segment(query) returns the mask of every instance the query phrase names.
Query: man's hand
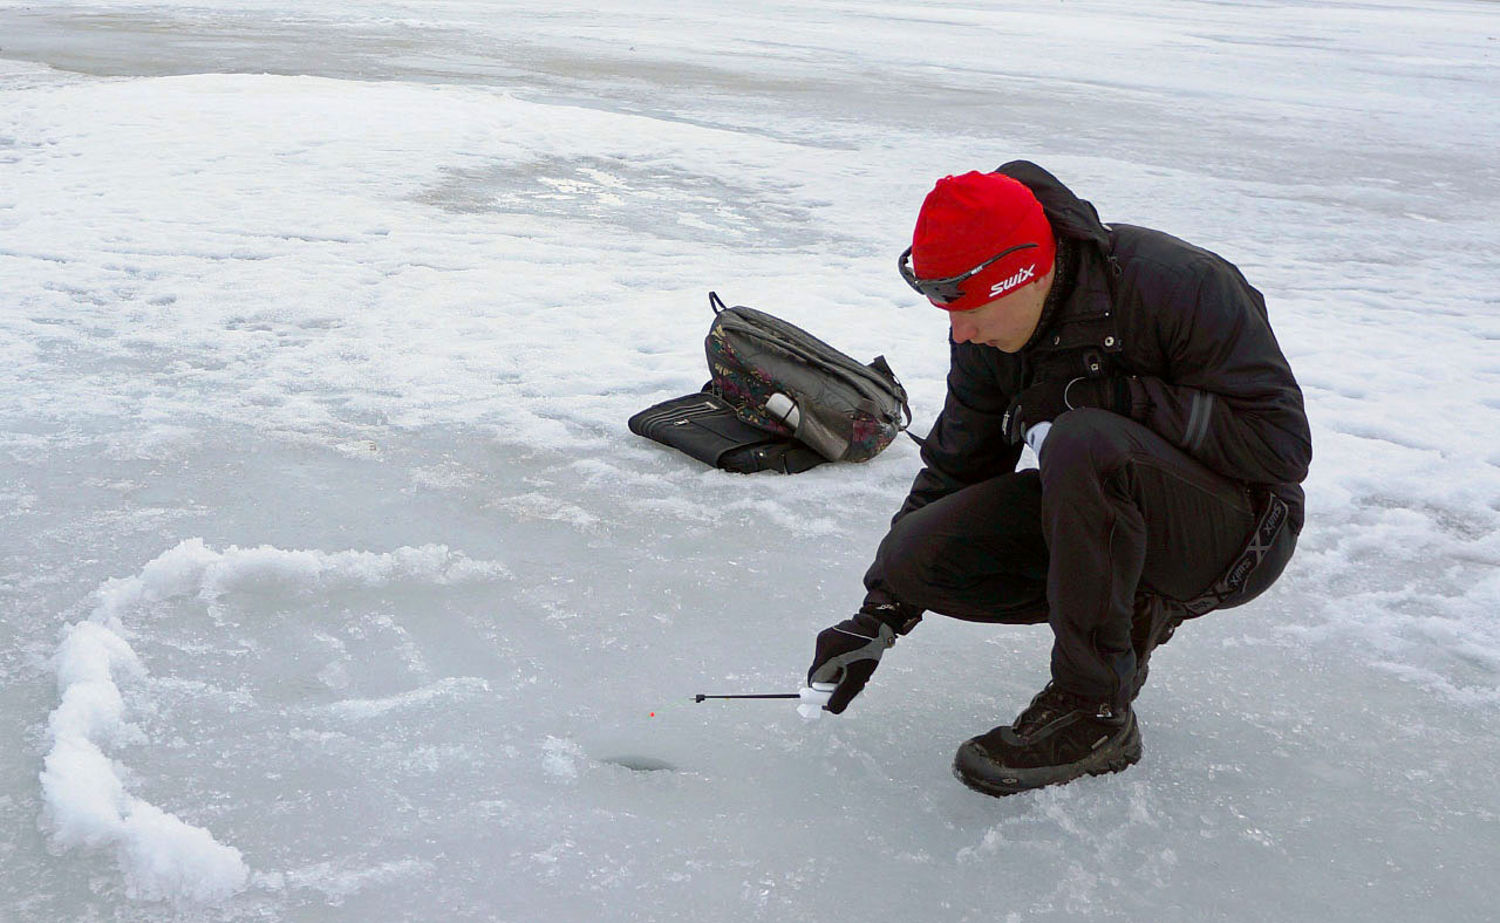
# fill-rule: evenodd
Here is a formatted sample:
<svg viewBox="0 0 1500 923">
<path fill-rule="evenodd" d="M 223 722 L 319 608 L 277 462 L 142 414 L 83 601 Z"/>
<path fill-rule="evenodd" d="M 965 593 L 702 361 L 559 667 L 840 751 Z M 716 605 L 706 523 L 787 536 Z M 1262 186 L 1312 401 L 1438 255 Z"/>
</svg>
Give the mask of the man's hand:
<svg viewBox="0 0 1500 923">
<path fill-rule="evenodd" d="M 835 714 L 841 714 L 853 698 L 860 693 L 875 670 L 884 651 L 895 643 L 896 633 L 887 623 L 867 612 L 862 611 L 853 617 L 823 631 L 817 637 L 814 661 L 808 673 L 808 683 L 834 683 L 836 687 L 824 709 Z"/>
<path fill-rule="evenodd" d="M 1013 444 L 1020 442 L 1028 430 L 1040 423 L 1051 422 L 1068 410 L 1086 407 L 1101 409 L 1128 416 L 1131 408 L 1131 397 L 1127 378 L 1122 375 L 1093 379 L 1080 377 L 1069 380 L 1055 379 L 1039 382 L 1024 390 L 1013 400 L 1003 419 L 1003 425 L 1006 437 Z"/>
</svg>

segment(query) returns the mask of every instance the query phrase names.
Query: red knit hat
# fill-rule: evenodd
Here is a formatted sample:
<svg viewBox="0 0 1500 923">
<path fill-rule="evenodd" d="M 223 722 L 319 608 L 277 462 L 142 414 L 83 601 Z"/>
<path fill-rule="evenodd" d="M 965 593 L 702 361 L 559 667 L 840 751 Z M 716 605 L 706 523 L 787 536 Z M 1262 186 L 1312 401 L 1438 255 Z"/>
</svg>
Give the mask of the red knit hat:
<svg viewBox="0 0 1500 923">
<path fill-rule="evenodd" d="M 960 284 L 961 297 L 946 303 L 927 296 L 936 305 L 950 311 L 969 311 L 1002 297 L 1043 276 L 1052 269 L 1056 245 L 1050 225 L 1039 202 L 1026 185 L 1003 174 L 972 172 L 940 179 L 924 201 L 913 234 L 911 257 L 913 273 L 919 281 L 944 279 L 960 275 L 1013 248 L 1018 247 Z"/>
</svg>

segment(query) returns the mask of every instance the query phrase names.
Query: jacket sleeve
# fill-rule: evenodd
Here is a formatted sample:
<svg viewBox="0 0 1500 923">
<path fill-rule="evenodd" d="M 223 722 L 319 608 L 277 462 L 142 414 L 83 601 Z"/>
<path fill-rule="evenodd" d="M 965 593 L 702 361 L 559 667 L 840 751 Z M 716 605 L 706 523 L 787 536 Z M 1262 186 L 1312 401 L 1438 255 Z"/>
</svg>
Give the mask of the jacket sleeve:
<svg viewBox="0 0 1500 923">
<path fill-rule="evenodd" d="M 1299 483 L 1306 477 L 1311 458 L 1311 436 L 1299 387 L 1270 327 L 1263 298 L 1231 264 L 1216 260 L 1206 264 L 1203 273 L 1168 297 L 1158 328 L 1170 379 L 1142 376 L 1131 379 L 1132 416 L 1221 474 L 1243 481 L 1267 484 Z"/>
<path fill-rule="evenodd" d="M 892 526 L 908 514 L 962 488 L 1014 470 L 1021 456 L 1021 445 L 1010 446 L 1001 426 L 1016 383 L 1001 378 L 1010 378 L 980 351 L 990 349 L 972 344 L 951 344 L 951 358 L 945 405 L 922 445 L 921 456 L 924 466 L 914 480 L 910 492 L 891 522 Z M 892 605 L 897 602 L 885 591 L 879 556 L 865 575 L 866 608 Z M 900 618 L 877 613 L 903 633 L 912 626 L 900 627 L 901 620 L 920 615 L 920 610 L 902 605 Z M 1013 361 L 1007 358 L 1000 365 Z"/>
<path fill-rule="evenodd" d="M 1009 445 L 1003 431 L 1002 422 L 1013 391 L 999 380 L 994 366 L 987 362 L 975 344 L 951 344 L 951 361 L 944 407 L 922 445 L 921 456 L 924 466 L 918 474 L 906 499 L 892 520 L 892 525 L 909 513 L 962 488 L 1014 470 L 1021 454 L 1021 445 Z"/>
</svg>

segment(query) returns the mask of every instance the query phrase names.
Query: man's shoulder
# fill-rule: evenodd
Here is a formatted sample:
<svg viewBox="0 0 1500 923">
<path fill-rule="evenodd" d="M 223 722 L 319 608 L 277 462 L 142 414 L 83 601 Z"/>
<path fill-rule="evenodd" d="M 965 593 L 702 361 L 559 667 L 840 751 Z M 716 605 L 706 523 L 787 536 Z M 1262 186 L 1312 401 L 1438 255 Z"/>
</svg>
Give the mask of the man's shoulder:
<svg viewBox="0 0 1500 923">
<path fill-rule="evenodd" d="M 1158 229 L 1126 224 L 1112 224 L 1114 243 L 1114 255 L 1121 263 L 1134 262 L 1169 273 L 1197 273 L 1211 265 L 1224 262 L 1218 254 Z"/>
<path fill-rule="evenodd" d="M 1119 264 L 1126 284 L 1146 289 L 1151 296 L 1160 297 L 1181 290 L 1195 290 L 1205 278 L 1222 273 L 1234 273 L 1233 266 L 1219 254 L 1157 229 L 1123 224 L 1111 224 L 1115 243 L 1113 254 Z"/>
</svg>

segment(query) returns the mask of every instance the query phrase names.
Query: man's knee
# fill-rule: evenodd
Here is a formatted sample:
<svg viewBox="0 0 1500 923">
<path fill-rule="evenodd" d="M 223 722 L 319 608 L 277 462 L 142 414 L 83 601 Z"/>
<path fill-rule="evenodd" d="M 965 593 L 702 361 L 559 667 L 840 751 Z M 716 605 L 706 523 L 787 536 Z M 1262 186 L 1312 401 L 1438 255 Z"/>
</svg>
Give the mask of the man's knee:
<svg viewBox="0 0 1500 923">
<path fill-rule="evenodd" d="M 884 589 L 903 602 L 926 609 L 941 610 L 940 600 L 951 600 L 955 591 L 961 592 L 981 581 L 997 568 L 1004 570 L 1003 563 L 977 551 L 982 538 L 953 518 L 956 513 L 951 504 L 940 501 L 901 517 L 882 542 L 877 555 Z M 1010 511 L 995 510 L 995 516 L 1007 515 Z"/>
<path fill-rule="evenodd" d="M 894 525 L 881 543 L 878 554 L 883 581 L 887 590 L 899 600 L 913 605 L 924 606 L 945 554 L 943 533 L 926 527 L 928 518 L 919 510 L 904 517 Z"/>
<path fill-rule="evenodd" d="M 1136 423 L 1108 411 L 1091 408 L 1082 408 L 1064 413 L 1056 419 L 1047 434 L 1039 460 L 1043 484 L 1051 483 L 1080 472 L 1106 473 L 1118 467 L 1128 456 L 1131 445 L 1125 430 Z"/>
</svg>

